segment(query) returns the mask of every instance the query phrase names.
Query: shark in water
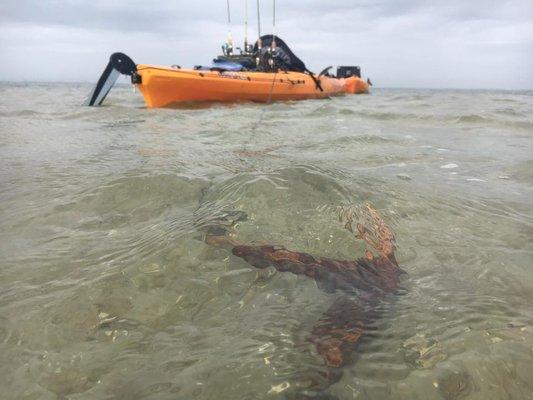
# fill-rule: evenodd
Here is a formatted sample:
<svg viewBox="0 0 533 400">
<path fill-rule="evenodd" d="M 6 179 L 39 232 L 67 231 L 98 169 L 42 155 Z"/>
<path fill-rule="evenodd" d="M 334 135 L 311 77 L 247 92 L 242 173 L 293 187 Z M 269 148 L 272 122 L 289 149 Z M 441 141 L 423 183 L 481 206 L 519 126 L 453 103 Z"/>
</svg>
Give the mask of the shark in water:
<svg viewBox="0 0 533 400">
<path fill-rule="evenodd" d="M 206 236 L 206 242 L 214 246 L 227 248 L 236 256 L 244 260 L 249 264 L 260 269 L 272 267 L 281 272 L 303 275 L 315 280 L 318 288 L 329 293 L 338 291 L 347 294 L 338 298 L 333 304 L 316 322 L 308 337 L 325 363 L 327 372 L 325 377 L 318 382 L 312 382 L 309 387 L 294 394 L 293 398 L 302 399 L 331 399 L 335 398 L 327 393 L 327 389 L 342 377 L 342 367 L 352 363 L 359 342 L 372 323 L 379 317 L 378 306 L 385 296 L 400 292 L 400 277 L 404 272 L 399 266 L 395 256 L 395 236 L 378 213 L 369 203 L 362 207 L 341 209 L 340 218 L 346 228 L 352 232 L 357 232 L 357 236 L 366 242 L 369 248 L 363 257 L 353 260 L 340 260 L 314 256 L 306 253 L 291 251 L 282 246 L 268 245 L 253 246 L 243 244 L 226 234 L 227 229 L 211 229 Z"/>
</svg>

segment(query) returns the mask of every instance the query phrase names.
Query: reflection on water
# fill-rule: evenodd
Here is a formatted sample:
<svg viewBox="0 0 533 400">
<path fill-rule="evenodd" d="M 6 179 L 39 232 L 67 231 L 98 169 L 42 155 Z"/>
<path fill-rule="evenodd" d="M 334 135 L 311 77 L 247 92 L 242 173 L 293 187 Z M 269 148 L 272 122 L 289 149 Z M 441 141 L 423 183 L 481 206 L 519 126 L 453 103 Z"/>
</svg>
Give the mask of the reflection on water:
<svg viewBox="0 0 533 400">
<path fill-rule="evenodd" d="M 343 399 L 526 399 L 533 390 L 533 282 L 530 269 L 533 254 L 532 93 L 375 90 L 373 95 L 263 106 L 251 104 L 180 110 L 147 110 L 128 87 L 111 93 L 111 105 L 98 109 L 78 107 L 89 86 L 1 84 L 0 115 L 0 365 L 2 394 L 6 399 L 63 398 L 235 399 L 278 398 L 324 371 L 323 361 L 306 339 L 318 317 L 334 303 L 340 294 L 321 291 L 312 279 L 268 270 L 257 270 L 225 250 L 204 244 L 203 230 L 238 210 L 249 216 L 234 227 L 234 236 L 244 243 L 270 243 L 324 257 L 353 259 L 362 255 L 365 247 L 338 222 L 338 206 L 371 202 L 396 231 L 399 261 L 405 272 L 402 295 L 380 305 L 380 316 L 358 349 L 358 356 L 328 393 Z"/>
</svg>

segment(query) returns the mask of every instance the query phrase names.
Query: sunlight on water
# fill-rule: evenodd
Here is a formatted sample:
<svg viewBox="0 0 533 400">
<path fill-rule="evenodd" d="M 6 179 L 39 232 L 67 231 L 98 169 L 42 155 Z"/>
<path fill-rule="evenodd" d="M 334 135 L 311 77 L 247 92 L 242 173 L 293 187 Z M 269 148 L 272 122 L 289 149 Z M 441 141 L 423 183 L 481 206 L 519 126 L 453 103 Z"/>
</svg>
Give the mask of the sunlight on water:
<svg viewBox="0 0 533 400">
<path fill-rule="evenodd" d="M 533 248 L 533 94 L 524 92 L 389 90 L 376 89 L 372 95 L 268 105 L 243 104 L 168 110 L 146 110 L 139 96 L 122 86 L 111 93 L 108 105 L 98 109 L 80 107 L 89 85 L 1 84 L 0 111 L 0 365 L 2 397 L 9 399 L 273 399 L 294 395 L 328 371 L 308 338 L 314 323 L 343 293 L 322 291 L 312 279 L 272 270 L 258 270 L 223 249 L 206 245 L 203 234 L 211 225 L 226 226 L 241 243 L 280 245 L 317 256 L 349 260 L 362 256 L 366 247 L 339 223 L 339 206 L 373 204 L 395 231 L 400 265 L 406 272 L 400 294 L 380 304 L 380 315 L 362 341 L 353 360 L 325 393 L 345 399 L 527 399 L 533 390 L 533 282 L 531 271 Z M 247 215 L 230 228 L 234 215 Z"/>
</svg>

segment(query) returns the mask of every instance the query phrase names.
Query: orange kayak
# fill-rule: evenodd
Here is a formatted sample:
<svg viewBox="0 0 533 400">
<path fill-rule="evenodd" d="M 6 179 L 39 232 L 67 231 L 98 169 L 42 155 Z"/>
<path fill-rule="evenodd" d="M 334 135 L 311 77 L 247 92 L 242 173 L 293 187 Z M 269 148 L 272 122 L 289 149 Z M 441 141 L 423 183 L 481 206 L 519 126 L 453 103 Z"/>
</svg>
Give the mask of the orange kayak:
<svg viewBox="0 0 533 400">
<path fill-rule="evenodd" d="M 137 64 L 129 57 L 122 53 L 113 53 L 110 58 L 109 62 L 84 104 L 91 106 L 101 105 L 120 75 L 131 76 L 131 81 L 141 92 L 148 108 L 171 107 L 185 103 L 210 102 L 258 102 L 283 101 L 326 98 L 332 96 L 351 94 L 368 93 L 370 83 L 361 79 L 359 67 L 338 67 L 336 77 L 327 72 L 333 67 L 328 67 L 317 76 L 309 71 L 301 61 L 293 56 L 296 64 L 291 65 L 296 69 L 276 68 L 271 71 L 265 68 L 257 69 L 242 68 L 237 70 L 229 69 L 234 66 L 243 67 L 236 63 L 216 64 L 219 67 L 187 69 L 141 64 Z M 279 38 L 279 44 L 286 45 Z M 286 54 L 291 51 L 286 47 Z"/>
<path fill-rule="evenodd" d="M 307 73 L 284 71 L 273 73 L 246 71 L 219 71 L 180 69 L 139 64 L 136 70 L 140 78 L 137 86 L 143 95 L 146 104 L 149 108 L 166 107 L 188 102 L 240 102 L 247 101 L 258 102 L 281 101 L 324 98 L 337 95 L 367 93 L 369 89 L 368 83 L 356 76 L 345 78 L 339 78 L 324 76 L 317 78 L 319 84 Z"/>
</svg>

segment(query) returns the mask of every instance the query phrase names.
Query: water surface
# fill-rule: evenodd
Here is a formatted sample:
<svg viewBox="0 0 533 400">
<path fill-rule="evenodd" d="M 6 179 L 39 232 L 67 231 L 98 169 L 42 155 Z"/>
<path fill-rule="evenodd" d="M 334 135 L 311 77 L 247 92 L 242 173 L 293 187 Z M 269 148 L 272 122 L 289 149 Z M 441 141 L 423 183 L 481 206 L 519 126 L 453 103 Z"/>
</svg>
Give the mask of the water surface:
<svg viewBox="0 0 533 400">
<path fill-rule="evenodd" d="M 288 393 L 312 371 L 320 373 L 323 362 L 306 338 L 316 319 L 342 294 L 322 292 L 312 280 L 284 273 L 261 274 L 242 260 L 203 242 L 204 227 L 233 210 L 243 210 L 249 217 L 234 228 L 236 237 L 244 243 L 271 243 L 320 256 L 352 259 L 361 255 L 365 246 L 339 224 L 336 211 L 340 205 L 372 203 L 396 231 L 399 262 L 408 273 L 403 279 L 405 293 L 386 303 L 373 333 L 362 342 L 355 361 L 328 393 L 343 399 L 528 399 L 533 391 L 533 113 L 533 92 L 394 90 L 375 89 L 372 95 L 266 105 L 223 105 L 175 110 L 148 110 L 128 86 L 113 90 L 104 108 L 79 107 L 91 87 L 85 84 L 0 84 L 0 389 L 5 399 L 274 399 Z"/>
</svg>

